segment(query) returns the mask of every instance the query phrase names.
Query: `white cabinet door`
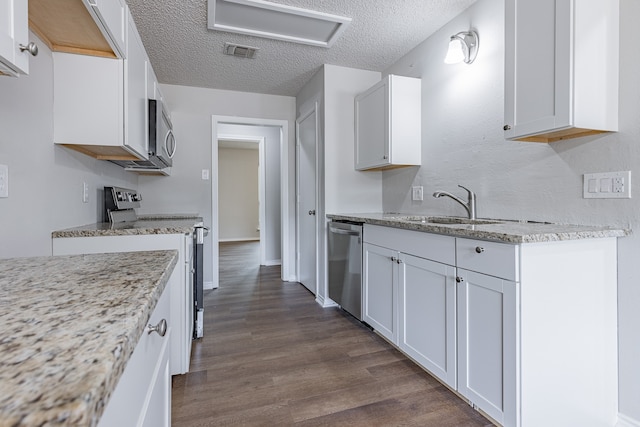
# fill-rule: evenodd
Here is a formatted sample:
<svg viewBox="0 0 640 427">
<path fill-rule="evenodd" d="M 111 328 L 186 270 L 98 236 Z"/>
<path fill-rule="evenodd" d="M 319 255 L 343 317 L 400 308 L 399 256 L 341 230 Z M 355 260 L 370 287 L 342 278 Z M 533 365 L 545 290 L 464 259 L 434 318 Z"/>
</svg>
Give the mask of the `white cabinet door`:
<svg viewBox="0 0 640 427">
<path fill-rule="evenodd" d="M 516 335 L 518 328 L 517 301 L 517 283 L 461 269 L 458 269 L 457 286 L 457 331 L 458 391 L 480 409 L 506 427 L 515 426 L 517 394 L 516 382 L 517 344 Z"/>
<path fill-rule="evenodd" d="M 147 82 L 147 70 L 148 62 L 146 53 L 132 17 L 128 13 L 128 24 L 127 57 L 124 61 L 125 75 L 125 143 L 128 148 L 136 153 L 142 158 L 148 158 L 148 133 L 147 129 L 148 117 Z"/>
<path fill-rule="evenodd" d="M 378 83 L 355 98 L 355 170 L 383 169 L 391 167 L 421 165 L 421 79 L 389 75 Z"/>
<path fill-rule="evenodd" d="M 26 46 L 29 44 L 28 35 L 28 4 L 27 0 L 0 0 L 0 73 L 11 75 L 28 74 L 29 70 L 29 58 L 30 54 L 26 51 L 20 51 L 20 45 Z"/>
<path fill-rule="evenodd" d="M 539 142 L 549 142 L 606 131 L 616 131 L 618 124 L 618 2 L 594 0 L 508 0 L 505 4 L 506 17 L 505 58 L 505 138 Z"/>
<path fill-rule="evenodd" d="M 127 9 L 123 0 L 82 0 L 98 26 L 98 27 L 118 58 L 126 58 L 126 21 Z"/>
<path fill-rule="evenodd" d="M 399 267 L 399 301 L 400 305 L 399 340 L 400 349 L 452 388 L 456 388 L 456 358 L 455 277 L 455 267 L 405 254 L 401 254 Z"/>
<path fill-rule="evenodd" d="M 389 164 L 388 119 L 388 80 L 385 79 L 364 93 L 355 97 L 355 119 L 356 123 L 355 134 L 355 168 L 360 170 Z"/>
<path fill-rule="evenodd" d="M 392 342 L 397 344 L 397 266 L 398 252 L 389 249 L 365 243 L 363 247 L 363 272 L 364 294 L 363 321 L 367 323 L 383 336 Z"/>
</svg>

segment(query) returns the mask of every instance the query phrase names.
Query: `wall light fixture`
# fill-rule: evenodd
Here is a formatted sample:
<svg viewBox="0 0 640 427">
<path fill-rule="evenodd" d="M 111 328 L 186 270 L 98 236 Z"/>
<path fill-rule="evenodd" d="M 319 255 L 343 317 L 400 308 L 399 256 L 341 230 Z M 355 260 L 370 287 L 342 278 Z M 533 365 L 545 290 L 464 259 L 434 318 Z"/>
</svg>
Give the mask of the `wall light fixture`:
<svg viewBox="0 0 640 427">
<path fill-rule="evenodd" d="M 469 31 L 467 32 L 460 32 L 451 36 L 448 51 L 446 56 L 444 62 L 448 64 L 455 64 L 463 61 L 468 64 L 472 63 L 475 59 L 477 55 L 479 44 L 479 38 L 477 32 L 473 31 Z"/>
</svg>

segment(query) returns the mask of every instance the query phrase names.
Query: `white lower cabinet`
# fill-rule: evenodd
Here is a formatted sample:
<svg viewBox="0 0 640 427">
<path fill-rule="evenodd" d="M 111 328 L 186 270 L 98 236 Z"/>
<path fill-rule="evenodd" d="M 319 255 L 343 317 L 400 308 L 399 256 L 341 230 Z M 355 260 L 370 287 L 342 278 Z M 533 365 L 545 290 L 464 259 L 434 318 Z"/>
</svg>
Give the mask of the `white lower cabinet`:
<svg viewBox="0 0 640 427">
<path fill-rule="evenodd" d="M 170 371 L 171 375 L 183 374 L 189 371 L 193 332 L 193 290 L 192 273 L 193 261 L 192 256 L 193 234 L 162 234 L 99 236 L 56 238 L 52 239 L 52 255 L 66 255 L 161 250 L 178 250 L 179 256 L 177 271 L 181 272 L 178 279 L 169 285 L 171 294 L 170 298 L 171 314 L 174 324 L 170 347 Z"/>
<path fill-rule="evenodd" d="M 401 254 L 399 268 L 399 301 L 400 305 L 399 348 L 452 388 L 456 388 L 456 343 L 455 292 L 454 267 L 440 263 L 406 254 Z"/>
<path fill-rule="evenodd" d="M 166 335 L 162 336 L 155 332 L 148 333 L 146 327 L 143 332 L 112 395 L 109 400 L 98 425 L 99 427 L 122 426 L 151 427 L 169 427 L 171 423 L 171 378 L 169 370 L 170 340 L 173 330 L 170 309 L 170 302 L 171 284 L 180 280 L 180 268 L 176 266 L 147 324 L 155 326 L 164 319 L 167 323 Z"/>
<path fill-rule="evenodd" d="M 397 266 L 396 262 L 398 253 L 390 249 L 366 243 L 363 246 L 363 278 L 365 285 L 363 291 L 363 320 L 391 342 L 397 345 L 397 321 L 396 317 L 397 285 L 395 278 L 397 274 Z"/>
<path fill-rule="evenodd" d="M 457 391 L 464 396 L 477 407 L 503 425 L 515 425 L 516 393 L 516 373 L 515 369 L 516 355 L 517 297 L 517 284 L 514 282 L 458 268 L 457 285 L 457 346 L 458 374 Z"/>
<path fill-rule="evenodd" d="M 500 424 L 508 427 L 567 426 L 596 427 L 615 426 L 617 417 L 617 238 L 601 238 L 516 244 L 483 241 L 364 224 L 364 321 L 437 378 L 468 400 L 470 404 Z"/>
</svg>

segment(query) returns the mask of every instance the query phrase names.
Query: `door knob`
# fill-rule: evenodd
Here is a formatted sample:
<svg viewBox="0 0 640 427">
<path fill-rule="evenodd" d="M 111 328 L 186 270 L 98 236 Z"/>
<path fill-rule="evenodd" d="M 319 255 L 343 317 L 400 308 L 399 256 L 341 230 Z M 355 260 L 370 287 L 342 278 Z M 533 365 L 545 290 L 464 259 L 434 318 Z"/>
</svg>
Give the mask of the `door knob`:
<svg viewBox="0 0 640 427">
<path fill-rule="evenodd" d="M 309 210 L 308 213 L 308 215 L 315 215 L 316 213 L 316 211 L 314 210 Z"/>
</svg>

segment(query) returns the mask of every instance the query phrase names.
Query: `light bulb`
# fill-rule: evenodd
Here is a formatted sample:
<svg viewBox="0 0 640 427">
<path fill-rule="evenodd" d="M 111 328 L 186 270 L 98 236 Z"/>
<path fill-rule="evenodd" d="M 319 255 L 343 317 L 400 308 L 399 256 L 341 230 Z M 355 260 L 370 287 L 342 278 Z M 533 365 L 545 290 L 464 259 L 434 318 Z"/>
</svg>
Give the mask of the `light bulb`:
<svg viewBox="0 0 640 427">
<path fill-rule="evenodd" d="M 461 62 L 465 60 L 465 56 L 464 51 L 465 47 L 461 39 L 453 36 L 450 41 L 447 54 L 444 61 L 447 64 L 455 64 Z"/>
</svg>

